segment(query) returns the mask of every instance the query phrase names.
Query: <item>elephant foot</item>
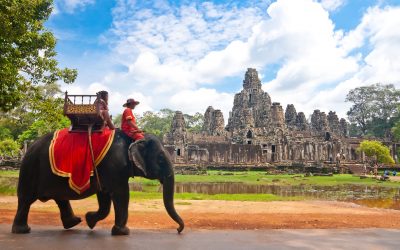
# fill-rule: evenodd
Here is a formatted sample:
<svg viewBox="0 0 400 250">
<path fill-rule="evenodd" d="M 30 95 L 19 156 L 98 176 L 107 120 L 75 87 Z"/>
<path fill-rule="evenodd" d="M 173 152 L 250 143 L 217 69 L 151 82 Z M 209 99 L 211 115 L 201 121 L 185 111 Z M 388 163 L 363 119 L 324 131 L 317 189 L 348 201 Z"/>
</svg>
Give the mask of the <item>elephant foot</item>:
<svg viewBox="0 0 400 250">
<path fill-rule="evenodd" d="M 31 229 L 28 225 L 17 225 L 13 224 L 12 229 L 12 233 L 17 234 L 25 234 L 30 233 Z"/>
<path fill-rule="evenodd" d="M 130 234 L 130 230 L 129 228 L 125 226 L 126 227 L 121 227 L 114 225 L 112 229 L 112 235 L 128 235 Z"/>
<path fill-rule="evenodd" d="M 67 218 L 62 218 L 63 227 L 66 229 L 72 228 L 73 227 L 80 223 L 82 221 L 81 218 L 74 216 Z"/>
<path fill-rule="evenodd" d="M 98 221 L 97 218 L 97 212 L 87 212 L 85 216 L 87 224 L 91 230 L 92 229 L 93 229 Z"/>
</svg>

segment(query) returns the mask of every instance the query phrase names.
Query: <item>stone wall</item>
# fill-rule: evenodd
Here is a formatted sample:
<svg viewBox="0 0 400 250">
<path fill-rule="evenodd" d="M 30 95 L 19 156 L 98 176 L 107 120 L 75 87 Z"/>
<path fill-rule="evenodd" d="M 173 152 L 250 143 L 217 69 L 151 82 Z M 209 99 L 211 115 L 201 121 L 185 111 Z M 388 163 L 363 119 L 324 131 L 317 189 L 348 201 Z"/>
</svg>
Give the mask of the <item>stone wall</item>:
<svg viewBox="0 0 400 250">
<path fill-rule="evenodd" d="M 187 163 L 222 164 L 238 164 L 255 163 L 259 163 L 263 162 L 261 150 L 260 146 L 254 145 L 244 145 L 221 143 L 215 143 L 211 142 L 209 143 L 193 145 L 188 146 L 188 156 Z"/>
</svg>

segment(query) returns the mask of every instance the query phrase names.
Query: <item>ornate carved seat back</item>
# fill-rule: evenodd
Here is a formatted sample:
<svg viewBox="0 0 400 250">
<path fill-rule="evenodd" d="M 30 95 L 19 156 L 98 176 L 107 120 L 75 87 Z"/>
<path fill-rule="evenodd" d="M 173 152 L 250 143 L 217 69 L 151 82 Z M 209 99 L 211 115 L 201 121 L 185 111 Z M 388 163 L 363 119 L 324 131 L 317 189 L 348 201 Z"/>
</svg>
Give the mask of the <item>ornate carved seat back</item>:
<svg viewBox="0 0 400 250">
<path fill-rule="evenodd" d="M 100 108 L 98 100 L 101 99 L 96 95 L 69 95 L 65 91 L 64 110 L 64 115 L 70 119 L 71 123 L 70 132 L 87 132 L 90 125 L 93 125 L 92 132 L 101 132 L 104 127 L 104 121 L 102 117 L 100 112 Z"/>
</svg>

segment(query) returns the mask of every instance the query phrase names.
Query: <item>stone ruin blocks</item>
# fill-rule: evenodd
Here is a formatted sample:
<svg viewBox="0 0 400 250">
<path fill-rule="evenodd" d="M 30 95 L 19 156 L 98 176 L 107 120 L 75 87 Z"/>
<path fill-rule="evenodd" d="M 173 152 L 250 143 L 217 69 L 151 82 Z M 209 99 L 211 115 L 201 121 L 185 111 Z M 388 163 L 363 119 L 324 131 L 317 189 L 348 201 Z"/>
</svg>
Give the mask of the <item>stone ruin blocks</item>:
<svg viewBox="0 0 400 250">
<path fill-rule="evenodd" d="M 210 106 L 205 110 L 202 132 L 197 134 L 186 132 L 184 118 L 182 112 L 177 111 L 173 119 L 170 132 L 164 136 L 164 142 L 170 153 L 174 154 L 174 162 L 182 164 L 198 164 L 221 165 L 259 164 L 297 162 L 330 162 L 337 153 L 341 154 L 348 160 L 360 160 L 360 156 L 353 150 L 359 139 L 348 139 L 348 125 L 345 119 L 339 119 L 335 112 L 331 111 L 327 114 L 316 109 L 308 122 L 303 112 L 297 112 L 294 104 L 288 104 L 284 112 L 279 102 L 272 103 L 269 94 L 263 91 L 261 82 L 255 69 L 248 68 L 243 81 L 243 89 L 235 95 L 232 110 L 229 114 L 228 123 L 225 128 L 224 116 L 221 111 Z"/>
</svg>

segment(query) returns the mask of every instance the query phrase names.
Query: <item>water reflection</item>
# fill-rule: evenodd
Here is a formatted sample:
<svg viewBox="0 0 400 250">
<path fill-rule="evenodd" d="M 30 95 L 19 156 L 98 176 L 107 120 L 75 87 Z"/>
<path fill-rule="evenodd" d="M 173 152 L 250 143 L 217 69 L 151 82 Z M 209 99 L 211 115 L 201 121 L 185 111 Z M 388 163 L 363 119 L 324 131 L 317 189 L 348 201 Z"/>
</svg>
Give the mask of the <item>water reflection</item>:
<svg viewBox="0 0 400 250">
<path fill-rule="evenodd" d="M 327 200 L 338 200 L 336 199 L 344 200 L 350 198 L 356 199 L 389 198 L 397 196 L 400 196 L 400 188 L 373 187 L 356 185 L 319 186 L 303 185 L 290 186 L 278 185 L 252 185 L 240 183 L 176 183 L 175 188 L 177 193 L 190 193 L 219 194 L 272 194 L 285 197 L 294 196 L 302 196 Z"/>
<path fill-rule="evenodd" d="M 215 194 L 272 194 L 284 197 L 300 196 L 320 200 L 327 200 L 350 201 L 361 205 L 365 205 L 371 207 L 375 207 L 388 208 L 400 210 L 400 188 L 377 187 L 373 186 L 349 185 L 325 186 L 297 185 L 295 186 L 275 185 L 255 185 L 239 183 L 228 183 L 175 183 L 175 193 L 198 193 L 214 195 Z M 141 185 L 137 183 L 130 183 L 132 191 L 142 191 L 143 189 Z M 161 192 L 161 186 L 159 190 Z"/>
<path fill-rule="evenodd" d="M 371 207 L 384 208 L 389 209 L 393 209 L 400 210 L 400 200 L 395 198 L 393 199 L 363 199 L 351 201 L 353 202 L 360 205 Z"/>
</svg>

